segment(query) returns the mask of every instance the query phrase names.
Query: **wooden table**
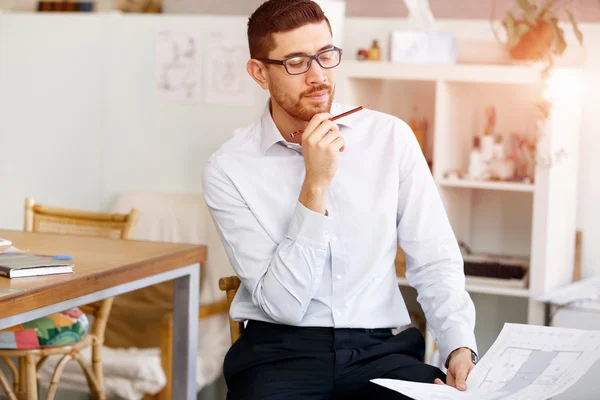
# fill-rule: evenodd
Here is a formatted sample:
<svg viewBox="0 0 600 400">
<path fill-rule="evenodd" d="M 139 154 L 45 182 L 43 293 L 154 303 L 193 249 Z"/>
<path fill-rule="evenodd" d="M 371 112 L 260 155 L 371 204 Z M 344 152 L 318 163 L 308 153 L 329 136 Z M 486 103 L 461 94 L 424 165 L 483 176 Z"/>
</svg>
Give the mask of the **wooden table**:
<svg viewBox="0 0 600 400">
<path fill-rule="evenodd" d="M 12 326 L 54 313 L 166 281 L 174 280 L 173 385 L 172 399 L 196 399 L 196 370 L 200 264 L 206 260 L 207 247 L 198 245 L 126 240 L 118 240 L 78 236 L 21 232 L 0 230 L 0 238 L 11 240 L 16 248 L 37 254 L 52 255 L 64 254 L 73 256 L 74 274 L 10 279 L 0 276 L 0 329 Z"/>
</svg>

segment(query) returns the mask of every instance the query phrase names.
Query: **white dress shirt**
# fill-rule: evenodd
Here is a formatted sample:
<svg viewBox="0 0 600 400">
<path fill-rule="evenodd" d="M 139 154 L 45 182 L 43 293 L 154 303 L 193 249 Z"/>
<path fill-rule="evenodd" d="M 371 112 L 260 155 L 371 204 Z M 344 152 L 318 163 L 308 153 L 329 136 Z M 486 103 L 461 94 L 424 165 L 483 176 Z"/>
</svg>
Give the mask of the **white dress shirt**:
<svg viewBox="0 0 600 400">
<path fill-rule="evenodd" d="M 262 118 L 234 135 L 209 160 L 203 173 L 203 188 L 206 201 L 233 267 L 242 282 L 230 310 L 232 319 L 239 321 L 250 319 L 292 325 L 361 328 L 396 328 L 411 322 L 397 282 L 394 263 L 398 243 L 406 254 L 408 283 L 416 289 L 431 332 L 439 347 L 441 360 L 445 361 L 450 352 L 460 347 L 467 347 L 477 352 L 474 334 L 475 308 L 466 290 L 462 257 L 432 176 L 414 134 L 408 125 L 396 117 L 366 109 L 336 121 L 346 142 L 345 152 L 340 153 L 339 166 L 328 192 L 325 216 L 308 209 L 298 201 L 305 174 L 305 165 L 301 146 L 286 142 L 276 127 L 267 106 Z M 333 103 L 330 114 L 336 115 L 352 108 Z"/>
</svg>

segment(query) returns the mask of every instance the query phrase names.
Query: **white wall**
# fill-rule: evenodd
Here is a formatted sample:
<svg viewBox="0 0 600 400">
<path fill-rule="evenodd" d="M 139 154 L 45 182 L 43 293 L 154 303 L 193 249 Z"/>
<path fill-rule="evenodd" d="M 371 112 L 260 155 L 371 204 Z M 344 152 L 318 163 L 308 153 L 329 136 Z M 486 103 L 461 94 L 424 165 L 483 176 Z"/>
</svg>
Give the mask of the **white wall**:
<svg viewBox="0 0 600 400">
<path fill-rule="evenodd" d="M 185 106 L 162 102 L 153 96 L 154 52 L 152 34 L 163 26 L 180 27 L 197 32 L 203 38 L 208 31 L 223 29 L 244 34 L 247 16 L 160 16 L 0 14 L 0 145 L 3 149 L 0 161 L 0 227 L 21 230 L 23 198 L 31 194 L 41 202 L 92 209 L 106 209 L 116 194 L 124 190 L 146 190 L 188 192 L 199 192 L 201 168 L 205 160 L 233 131 L 258 116 L 264 105 L 264 94 L 257 90 L 255 104 L 250 106 L 211 106 L 204 104 Z M 600 197 L 600 159 L 595 153 L 600 147 L 600 136 L 596 131 L 600 123 L 600 114 L 595 111 L 600 100 L 600 40 L 600 25 L 581 25 L 586 38 L 587 52 L 584 124 L 580 152 L 578 226 L 583 232 L 583 276 L 600 274 L 600 248 L 593 245 L 600 240 L 600 213 L 596 206 Z M 406 27 L 406 20 L 347 18 L 344 27 L 345 57 L 353 58 L 358 47 L 367 47 L 376 38 L 386 50 L 389 31 Z M 460 52 L 470 51 L 471 38 L 494 40 L 488 21 L 438 21 L 438 29 L 453 31 L 464 41 Z M 481 48 L 473 48 L 472 53 L 481 54 Z M 491 57 L 496 54 L 494 48 L 488 48 Z"/>
<path fill-rule="evenodd" d="M 0 142 L 3 149 L 0 165 L 2 172 L 0 190 L 0 227 L 22 230 L 24 196 L 33 196 L 42 203 L 89 209 L 107 209 L 116 195 L 125 190 L 169 191 L 199 193 L 203 163 L 234 130 L 252 121 L 265 106 L 266 96 L 255 84 L 255 102 L 247 106 L 223 106 L 200 103 L 184 105 L 161 100 L 154 92 L 154 34 L 162 28 L 182 29 L 201 38 L 201 51 L 206 50 L 206 33 L 226 29 L 245 38 L 245 17 L 205 17 L 124 16 L 117 14 L 66 15 L 0 14 Z"/>
<path fill-rule="evenodd" d="M 19 17 L 0 14 L 0 150 L 0 225 L 6 228 L 22 228 L 24 197 L 34 195 L 50 203 L 63 204 L 92 209 L 99 207 L 102 194 L 100 185 L 102 154 L 100 150 L 100 140 L 103 127 L 97 123 L 104 97 L 101 62 L 106 50 L 102 38 L 104 22 L 100 19 L 82 17 L 63 24 L 60 19 Z"/>
</svg>

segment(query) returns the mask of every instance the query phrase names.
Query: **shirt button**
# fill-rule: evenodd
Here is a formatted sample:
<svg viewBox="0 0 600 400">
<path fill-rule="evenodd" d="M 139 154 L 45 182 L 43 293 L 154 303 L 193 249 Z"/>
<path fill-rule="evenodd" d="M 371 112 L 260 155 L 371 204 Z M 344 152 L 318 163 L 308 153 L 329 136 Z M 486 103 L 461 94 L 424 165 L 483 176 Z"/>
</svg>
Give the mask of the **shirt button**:
<svg viewBox="0 0 600 400">
<path fill-rule="evenodd" d="M 337 275 L 336 278 L 337 280 L 341 280 L 342 278 L 342 276 L 341 275 Z"/>
<path fill-rule="evenodd" d="M 342 316 L 342 313 L 341 312 L 337 312 L 337 316 L 340 317 Z"/>
<path fill-rule="evenodd" d="M 337 236 L 334 236 L 332 239 L 334 242 L 337 241 L 338 237 L 337 239 Z"/>
</svg>

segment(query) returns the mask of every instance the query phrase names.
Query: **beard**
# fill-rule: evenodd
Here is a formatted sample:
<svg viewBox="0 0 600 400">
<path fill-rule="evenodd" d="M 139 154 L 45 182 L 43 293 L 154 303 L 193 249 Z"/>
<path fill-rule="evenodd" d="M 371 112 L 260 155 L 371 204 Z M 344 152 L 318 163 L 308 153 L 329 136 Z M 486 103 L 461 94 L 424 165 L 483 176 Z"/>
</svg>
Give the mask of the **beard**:
<svg viewBox="0 0 600 400">
<path fill-rule="evenodd" d="M 287 114 L 296 119 L 304 121 L 310 121 L 314 115 L 319 113 L 330 112 L 334 94 L 334 90 L 330 85 L 324 84 L 320 84 L 309 89 L 303 92 L 296 99 L 277 87 L 271 89 L 271 97 Z M 327 92 L 327 101 L 323 102 L 318 101 L 314 101 L 307 97 L 318 92 Z"/>
</svg>

